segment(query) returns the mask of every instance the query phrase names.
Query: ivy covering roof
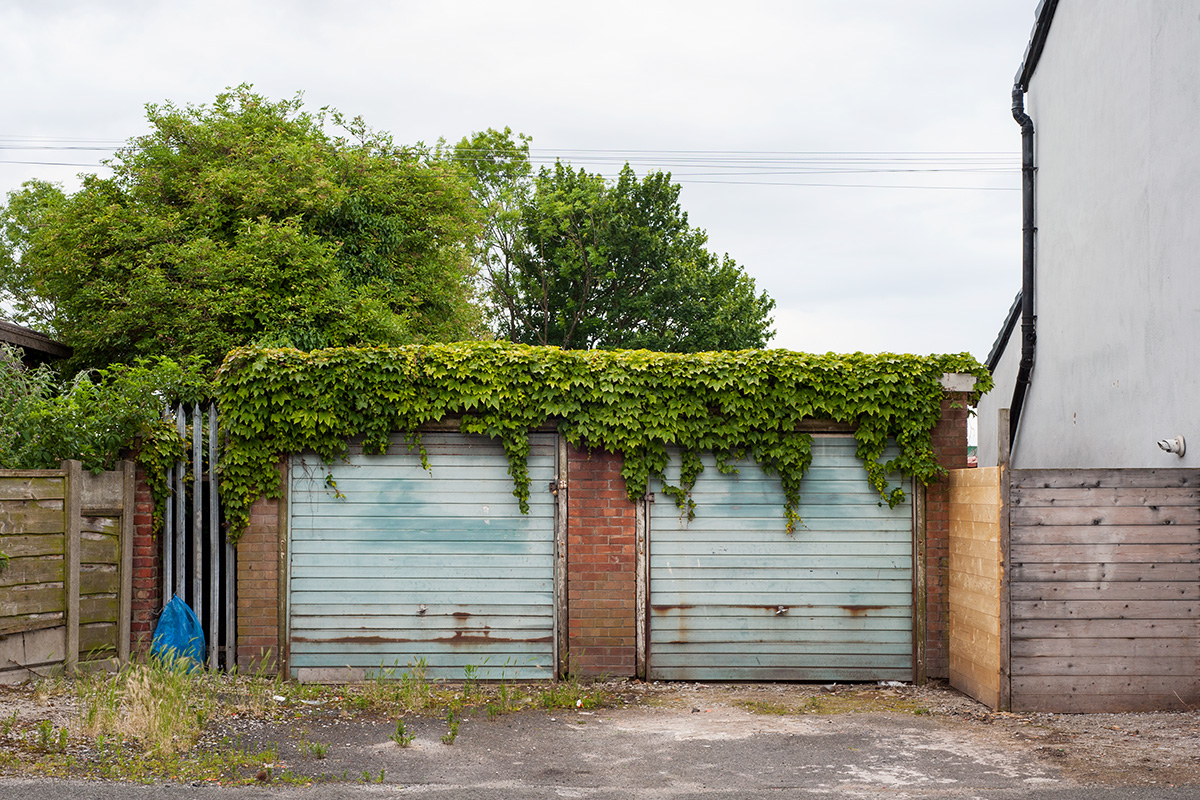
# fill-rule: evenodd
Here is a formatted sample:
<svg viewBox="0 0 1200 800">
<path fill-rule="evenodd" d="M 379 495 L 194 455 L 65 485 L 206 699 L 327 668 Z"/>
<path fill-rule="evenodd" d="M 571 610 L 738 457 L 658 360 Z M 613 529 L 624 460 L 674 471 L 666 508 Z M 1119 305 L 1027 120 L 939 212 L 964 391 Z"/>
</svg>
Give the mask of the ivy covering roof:
<svg viewBox="0 0 1200 800">
<path fill-rule="evenodd" d="M 458 416 L 462 431 L 498 439 L 505 449 L 517 499 L 527 511 L 529 431 L 549 422 L 575 447 L 601 449 L 623 455 L 622 472 L 631 500 L 645 494 L 651 479 L 659 479 L 681 507 L 690 506 L 689 490 L 702 469 L 700 453 L 713 452 L 720 467 L 737 458 L 752 457 L 766 472 L 778 475 L 785 493 L 789 533 L 795 524 L 804 473 L 811 462 L 811 436 L 797 430 L 806 419 L 853 425 L 867 480 L 890 505 L 902 501 L 904 491 L 887 483 L 888 473 L 899 473 L 927 483 L 942 473 L 931 446 L 931 433 L 941 416 L 943 373 L 969 373 L 977 378 L 970 402 L 992 386 L 990 373 L 970 355 L 806 354 L 781 349 L 674 354 L 645 351 L 577 351 L 494 342 L 466 342 L 402 347 L 339 348 L 306 352 L 290 349 L 242 348 L 230 352 L 218 374 L 218 396 L 226 439 L 222 463 L 223 494 L 233 540 L 247 523 L 250 505 L 261 495 L 280 496 L 279 459 L 285 455 L 312 450 L 328 463 L 347 454 L 350 440 L 361 438 L 365 453 L 382 453 L 397 430 L 421 456 L 421 426 Z M 677 448 L 683 463 L 679 485 L 666 484 L 669 448 Z M 887 462 L 881 459 L 890 439 L 900 452 Z"/>
</svg>

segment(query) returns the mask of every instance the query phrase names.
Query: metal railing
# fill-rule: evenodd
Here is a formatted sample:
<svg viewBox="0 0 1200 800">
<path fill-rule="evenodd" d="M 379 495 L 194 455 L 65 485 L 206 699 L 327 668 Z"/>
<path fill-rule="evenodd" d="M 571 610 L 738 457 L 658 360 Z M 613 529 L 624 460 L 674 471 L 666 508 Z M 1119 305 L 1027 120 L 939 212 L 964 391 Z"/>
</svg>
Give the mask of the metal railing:
<svg viewBox="0 0 1200 800">
<path fill-rule="evenodd" d="M 163 605 L 176 595 L 189 605 L 204 630 L 207 667 L 217 670 L 219 663 L 231 671 L 236 663 L 236 580 L 235 549 L 221 533 L 218 468 L 218 417 L 216 405 L 211 403 L 205 410 L 198 404 L 188 410 L 181 404 L 168 414 L 181 437 L 188 438 L 190 418 L 191 459 L 178 461 L 167 475 L 169 491 L 164 517 L 163 554 Z"/>
</svg>

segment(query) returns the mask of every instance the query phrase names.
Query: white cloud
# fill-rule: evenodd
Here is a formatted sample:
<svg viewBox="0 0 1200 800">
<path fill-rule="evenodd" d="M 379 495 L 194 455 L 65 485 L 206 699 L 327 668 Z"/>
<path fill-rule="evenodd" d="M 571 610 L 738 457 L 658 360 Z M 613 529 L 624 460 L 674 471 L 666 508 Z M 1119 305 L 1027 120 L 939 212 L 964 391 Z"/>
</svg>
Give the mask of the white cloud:
<svg viewBox="0 0 1200 800">
<path fill-rule="evenodd" d="M 176 2 L 68 3 L 25 0 L 0 5 L 0 68 L 7 77 L 2 135 L 125 139 L 144 131 L 143 105 L 148 102 L 205 103 L 224 87 L 248 81 L 272 97 L 289 97 L 300 89 L 313 107 L 332 105 L 406 141 L 457 138 L 475 129 L 507 126 L 534 135 L 537 148 L 836 151 L 1016 151 L 1020 140 L 1008 111 L 1009 91 L 1032 24 L 1036 0 L 891 0 L 767 2 L 480 2 Z M 688 182 L 682 196 L 693 222 L 707 229 L 714 249 L 731 254 L 779 303 L 776 345 L 799 349 L 959 351 L 985 355 L 1019 281 L 1019 192 L 714 185 Z M 1017 186 L 1017 176 L 939 174 L 932 176 L 779 176 L 780 182 L 918 183 Z M 0 193 L 31 177 L 72 182 L 80 168 L 0 164 Z M 3 150 L 0 161 L 63 160 L 61 153 Z"/>
</svg>

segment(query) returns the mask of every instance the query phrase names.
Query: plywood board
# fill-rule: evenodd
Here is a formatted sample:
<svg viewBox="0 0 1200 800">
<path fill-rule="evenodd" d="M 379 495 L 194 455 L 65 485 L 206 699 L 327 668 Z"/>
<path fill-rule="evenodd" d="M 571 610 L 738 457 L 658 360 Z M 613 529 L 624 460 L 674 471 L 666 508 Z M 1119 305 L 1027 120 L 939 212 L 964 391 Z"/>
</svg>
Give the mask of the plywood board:
<svg viewBox="0 0 1200 800">
<path fill-rule="evenodd" d="M 1091 508 L 1129 506 L 1154 506 L 1163 507 L 1178 506 L 1191 507 L 1200 506 L 1200 487 L 1152 487 L 1090 488 L 1022 488 L 1015 492 L 1012 501 L 1013 506 L 1030 507 L 1087 507 Z"/>
<path fill-rule="evenodd" d="M 1020 658 L 1055 657 L 1069 658 L 1078 657 L 1113 657 L 1136 656 L 1149 658 L 1168 657 L 1200 658 L 1200 649 L 1195 639 L 1134 637 L 1122 638 L 1082 638 L 1059 638 L 1019 639 L 1012 642 L 1012 653 L 1014 660 Z"/>
<path fill-rule="evenodd" d="M 1200 486 L 1200 469 L 1079 469 L 1075 470 L 1012 470 L 1011 479 L 1014 490 L 1030 488 L 1130 488 L 1195 487 Z"/>
<path fill-rule="evenodd" d="M 1154 694 L 1141 691 L 1137 693 L 1093 695 L 1076 693 L 1065 695 L 1059 692 L 1035 693 L 1036 680 L 1031 685 L 1023 687 L 1020 694 L 1014 689 L 1011 709 L 1015 712 L 1085 713 L 1111 713 L 1161 711 L 1193 711 L 1200 703 L 1200 691 L 1189 694 L 1174 692 Z"/>
<path fill-rule="evenodd" d="M 120 541 L 118 536 L 109 536 L 92 533 L 81 533 L 81 549 L 80 558 L 82 564 L 98 564 L 117 565 L 120 560 Z"/>
<path fill-rule="evenodd" d="M 1001 469 L 997 467 L 985 467 L 983 468 L 976 468 L 949 470 L 947 477 L 948 483 L 952 489 L 983 486 L 997 488 Z"/>
<path fill-rule="evenodd" d="M 987 507 L 998 507 L 1000 503 L 999 488 L 996 484 L 988 485 L 956 485 L 952 483 L 950 487 L 951 495 L 951 502 L 956 505 L 977 505 Z"/>
<path fill-rule="evenodd" d="M 10 502 L 0 503 L 0 536 L 63 533 L 66 524 L 62 501 L 54 500 Z"/>
<path fill-rule="evenodd" d="M 1190 526 L 1168 525 L 1132 525 L 1128 526 L 1088 525 L 1072 525 L 1056 526 L 1047 525 L 1043 526 L 1028 526 L 1013 529 L 1013 543 L 1022 545 L 1039 544 L 1071 544 L 1084 545 L 1107 544 L 1148 544 L 1183 545 L 1200 543 L 1200 528 Z"/>
<path fill-rule="evenodd" d="M 1200 689 L 1200 679 L 1194 676 L 1176 677 L 1150 675 L 1146 676 L 1038 676 L 1014 676 L 1012 680 L 1014 700 L 1020 694 L 1059 694 L 1066 698 L 1073 696 L 1102 695 L 1124 696 L 1146 694 L 1165 696 L 1177 693 L 1184 698 L 1195 697 Z"/>
<path fill-rule="evenodd" d="M 116 622 L 118 618 L 119 601 L 116 595 L 95 595 L 82 597 L 80 601 L 80 609 L 81 623 L 108 622 Z"/>
<path fill-rule="evenodd" d="M 1114 602 L 1130 600 L 1182 600 L 1191 601 L 1200 600 L 1200 583 L 1190 581 L 1178 582 L 1146 581 L 1105 581 L 1069 581 L 1015 582 L 1012 587 L 1012 599 L 1024 601 L 1097 601 Z"/>
<path fill-rule="evenodd" d="M 991 520 L 987 521 L 957 520 L 952 518 L 950 528 L 952 541 L 956 539 L 964 539 L 982 542 L 991 542 L 998 551 L 999 547 L 999 521 Z"/>
<path fill-rule="evenodd" d="M 1200 507 L 1187 506 L 1063 507 L 1062 508 L 1013 506 L 1010 511 L 1012 527 L 1043 525 L 1170 525 L 1193 526 L 1200 525 Z"/>
<path fill-rule="evenodd" d="M 950 682 L 953 687 L 991 708 L 996 708 L 999 703 L 998 681 L 993 679 L 996 674 L 990 675 L 958 669 L 952 664 L 950 670 Z"/>
<path fill-rule="evenodd" d="M 0 617 L 0 636 L 16 633 L 39 630 L 63 625 L 65 613 L 60 611 L 40 614 L 27 615 L 19 617 Z"/>
<path fill-rule="evenodd" d="M 979 575 L 971 571 L 957 570 L 952 567 L 949 578 L 952 596 L 950 601 L 953 605 L 953 594 L 960 590 L 967 593 L 991 598 L 996 602 L 998 607 L 999 602 L 998 593 L 999 581 L 995 570 L 992 575 Z"/>
<path fill-rule="evenodd" d="M 990 617 L 994 616 L 998 618 L 1000 607 L 999 601 L 995 593 L 988 593 L 959 591 L 952 592 L 953 596 L 950 602 L 950 609 L 972 610 Z"/>
<path fill-rule="evenodd" d="M 1146 638 L 1177 637 L 1183 639 L 1194 639 L 1196 635 L 1196 621 L 1176 618 L 1152 620 L 1143 619 L 1107 620 L 1021 620 L 1012 622 L 1012 640 L 1014 644 L 1020 639 L 1059 638 Z"/>
<path fill-rule="evenodd" d="M 0 593 L 0 618 L 59 612 L 65 610 L 66 600 L 63 586 L 48 585 L 38 585 L 33 587 L 16 587 Z"/>
<path fill-rule="evenodd" d="M 1020 582 L 1087 581 L 1129 582 L 1152 581 L 1200 581 L 1200 563 L 1192 562 L 1162 563 L 1147 562 L 1141 563 L 1076 563 L 1035 562 L 1013 565 L 1012 579 L 1014 588 Z"/>
<path fill-rule="evenodd" d="M 80 624 L 79 636 L 80 658 L 90 660 L 116 649 L 117 626 L 113 621 L 104 623 L 86 624 Z"/>
<path fill-rule="evenodd" d="M 0 551 L 4 552 L 12 559 L 24 557 L 63 556 L 65 548 L 63 535 L 61 531 L 56 533 L 37 535 L 6 535 L 0 536 Z"/>
<path fill-rule="evenodd" d="M 1072 601 L 1013 601 L 1011 605 L 1013 620 L 1034 619 L 1078 619 L 1083 620 L 1134 619 L 1183 619 L 1195 617 L 1200 604 L 1190 601 L 1133 600 L 1113 601 L 1076 600 Z"/>
<path fill-rule="evenodd" d="M 0 589 L 8 589 L 13 587 L 47 583 L 61 584 L 64 579 L 64 563 L 60 557 L 24 557 L 22 558 L 11 558 L 7 567 L 0 572 Z M 0 543 L 0 553 L 4 550 Z"/>
<path fill-rule="evenodd" d="M 99 566 L 91 565 L 80 570 L 80 594 L 84 596 L 98 594 L 111 594 L 115 596 L 119 588 L 119 578 L 117 569 L 115 565 L 107 565 Z"/>
<path fill-rule="evenodd" d="M 1127 563 L 1200 563 L 1200 545 L 1109 544 L 1082 545 L 1078 544 L 1044 545 L 1018 544 L 1014 542 L 1011 546 L 1013 566 L 1032 562 L 1048 564 Z"/>
<path fill-rule="evenodd" d="M 1092 656 L 1075 655 L 1064 657 L 1047 656 L 1022 658 L 1013 663 L 1013 676 L 1079 677 L 1084 676 L 1110 677 L 1127 676 L 1166 676 L 1191 678 L 1197 675 L 1198 660 L 1193 656 L 1156 656 L 1100 654 Z"/>
<path fill-rule="evenodd" d="M 23 478 L 5 477 L 0 470 L 0 501 L 51 500 L 62 500 L 65 496 L 64 480 L 60 473 L 54 473 L 52 477 L 27 477 Z"/>
</svg>

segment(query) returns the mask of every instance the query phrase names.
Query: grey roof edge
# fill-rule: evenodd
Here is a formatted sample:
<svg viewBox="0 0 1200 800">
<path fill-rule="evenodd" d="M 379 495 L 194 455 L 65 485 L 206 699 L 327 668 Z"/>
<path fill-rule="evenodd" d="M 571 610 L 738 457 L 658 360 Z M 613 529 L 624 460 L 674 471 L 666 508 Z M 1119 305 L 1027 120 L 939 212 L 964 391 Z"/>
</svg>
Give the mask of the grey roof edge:
<svg viewBox="0 0 1200 800">
<path fill-rule="evenodd" d="M 1044 47 L 1059 0 L 1041 0 L 1035 12 L 1035 23 L 1024 56 L 1021 66 L 1014 80 L 1015 84 L 1023 90 L 1027 90 L 1029 82 L 1036 68 Z"/>
<path fill-rule="evenodd" d="M 1015 299 L 1007 314 L 1000 330 L 985 361 L 988 370 L 994 374 L 1003 355 L 1009 340 L 1021 317 L 1022 291 L 1018 291 Z"/>
<path fill-rule="evenodd" d="M 4 320 L 0 319 L 0 341 L 34 351 L 44 356 L 55 358 L 66 358 L 71 356 L 72 352 L 70 347 L 46 335 L 32 329 Z"/>
</svg>

